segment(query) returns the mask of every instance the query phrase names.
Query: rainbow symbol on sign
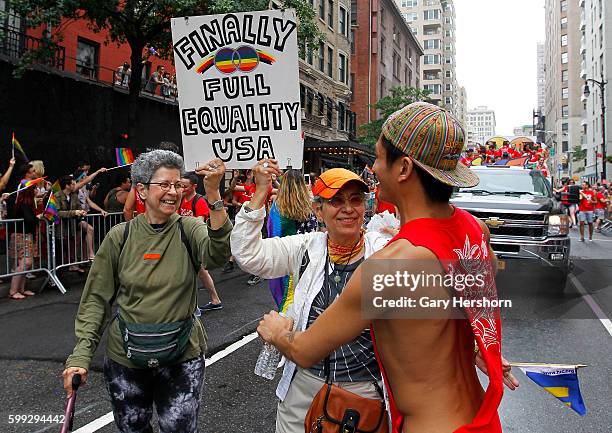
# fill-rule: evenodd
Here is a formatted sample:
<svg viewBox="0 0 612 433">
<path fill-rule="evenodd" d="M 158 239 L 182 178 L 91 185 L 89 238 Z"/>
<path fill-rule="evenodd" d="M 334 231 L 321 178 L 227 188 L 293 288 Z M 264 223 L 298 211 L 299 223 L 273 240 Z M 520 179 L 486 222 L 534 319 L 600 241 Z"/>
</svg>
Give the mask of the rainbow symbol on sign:
<svg viewBox="0 0 612 433">
<path fill-rule="evenodd" d="M 273 56 L 263 51 L 254 48 L 250 46 L 241 46 L 236 49 L 226 47 L 221 49 L 213 56 L 209 56 L 200 64 L 196 70 L 197 73 L 202 74 L 209 70 L 213 65 L 221 72 L 225 74 L 231 74 L 239 70 L 243 72 L 250 72 L 256 68 L 260 62 L 270 65 L 277 61 Z"/>
</svg>

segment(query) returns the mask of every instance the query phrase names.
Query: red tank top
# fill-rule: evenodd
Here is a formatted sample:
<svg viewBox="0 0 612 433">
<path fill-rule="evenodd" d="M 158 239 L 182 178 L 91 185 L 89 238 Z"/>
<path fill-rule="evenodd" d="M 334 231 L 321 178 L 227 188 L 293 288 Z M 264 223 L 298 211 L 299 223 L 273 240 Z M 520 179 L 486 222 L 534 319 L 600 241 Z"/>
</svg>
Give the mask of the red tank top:
<svg viewBox="0 0 612 433">
<path fill-rule="evenodd" d="M 137 215 L 140 214 L 144 214 L 146 209 L 145 206 L 144 202 L 140 197 L 136 189 L 134 187 L 135 203 L 135 211 Z"/>
<path fill-rule="evenodd" d="M 473 286 L 456 293 L 465 300 L 474 300 L 486 298 L 492 300 L 497 300 L 496 287 L 487 244 L 481 226 L 467 211 L 456 208 L 451 218 L 441 219 L 424 218 L 411 221 L 402 226 L 399 233 L 388 244 L 398 239 L 406 239 L 414 245 L 426 248 L 433 252 L 441 263 L 447 273 L 481 275 L 485 276 L 485 284 L 481 287 Z M 503 375 L 501 365 L 501 322 L 498 308 L 462 308 L 470 322 L 471 331 L 487 365 L 489 382 L 482 404 L 471 424 L 458 428 L 454 433 L 497 433 L 502 431 L 497 410 L 503 394 Z M 384 370 L 384 363 L 376 347 L 374 327 L 370 327 L 377 359 L 386 385 L 393 433 L 402 433 L 403 416 L 397 409 L 389 381 Z"/>
</svg>

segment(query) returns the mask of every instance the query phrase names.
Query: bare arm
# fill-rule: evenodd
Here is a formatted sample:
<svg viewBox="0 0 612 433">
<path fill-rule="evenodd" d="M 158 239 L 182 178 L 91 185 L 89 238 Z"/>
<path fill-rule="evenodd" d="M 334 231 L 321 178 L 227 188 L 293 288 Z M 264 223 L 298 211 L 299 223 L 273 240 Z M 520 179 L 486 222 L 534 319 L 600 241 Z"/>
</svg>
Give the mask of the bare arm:
<svg viewBox="0 0 612 433">
<path fill-rule="evenodd" d="M 95 210 L 104 215 L 107 212 L 100 207 L 92 200 L 88 197 L 87 198 L 87 202 L 90 207 L 91 208 Z"/>
<path fill-rule="evenodd" d="M 480 225 L 484 234 L 487 245 L 491 263 L 493 270 L 493 275 L 497 275 L 498 269 L 498 261 L 496 255 L 491 246 L 490 241 L 490 232 L 488 226 L 484 222 L 477 218 L 475 218 Z"/>
<path fill-rule="evenodd" d="M 85 177 L 78 182 L 76 183 L 75 190 L 77 190 L 81 188 L 92 181 L 98 174 L 106 171 L 108 169 L 104 168 L 100 168 L 100 169 L 93 173 Z"/>
<path fill-rule="evenodd" d="M 135 205 L 135 201 L 136 201 L 135 195 L 137 192 L 136 193 L 134 185 L 128 194 L 127 198 L 126 199 L 123 212 L 125 220 L 129 221 L 134 218 Z"/>
<path fill-rule="evenodd" d="M 0 179 L 0 191 L 3 191 L 8 183 L 16 161 L 14 157 L 12 157 L 9 162 L 9 166 L 5 174 Z"/>
</svg>

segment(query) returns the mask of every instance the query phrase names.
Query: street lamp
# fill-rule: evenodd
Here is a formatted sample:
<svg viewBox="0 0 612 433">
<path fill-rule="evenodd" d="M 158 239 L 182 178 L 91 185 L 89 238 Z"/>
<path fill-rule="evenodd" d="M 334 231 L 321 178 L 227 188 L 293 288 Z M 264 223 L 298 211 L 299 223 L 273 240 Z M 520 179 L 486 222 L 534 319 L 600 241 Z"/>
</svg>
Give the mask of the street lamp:
<svg viewBox="0 0 612 433">
<path fill-rule="evenodd" d="M 588 83 L 589 81 L 599 86 L 600 90 L 601 98 L 601 105 L 602 137 L 602 173 L 601 180 L 606 179 L 606 151 L 605 112 L 606 109 L 605 104 L 605 86 L 607 83 L 602 76 L 601 82 L 593 79 L 587 78 L 584 88 L 584 95 L 587 99 L 591 94 Z M 598 161 L 597 163 L 597 151 L 595 157 L 595 173 L 597 178 Z"/>
</svg>

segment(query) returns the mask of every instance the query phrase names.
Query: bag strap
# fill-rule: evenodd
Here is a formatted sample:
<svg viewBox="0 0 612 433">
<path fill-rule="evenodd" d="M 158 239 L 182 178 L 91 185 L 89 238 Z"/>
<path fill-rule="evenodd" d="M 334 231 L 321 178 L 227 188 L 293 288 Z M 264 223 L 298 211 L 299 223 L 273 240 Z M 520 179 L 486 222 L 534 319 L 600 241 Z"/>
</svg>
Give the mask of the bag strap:
<svg viewBox="0 0 612 433">
<path fill-rule="evenodd" d="M 325 265 L 324 284 L 323 288 L 325 295 L 326 304 L 325 309 L 329 308 L 330 302 L 329 276 L 329 255 L 327 247 L 326 250 L 326 260 Z M 325 383 L 331 387 L 332 383 L 331 379 L 330 364 L 330 356 L 328 355 L 324 360 L 323 370 L 325 377 Z"/>
<path fill-rule="evenodd" d="M 182 218 L 184 217 L 179 217 L 178 222 L 179 227 L 181 236 L 181 240 L 183 243 L 186 249 L 193 267 L 196 274 L 197 275 L 200 267 L 197 264 L 193 259 L 191 246 L 189 242 L 182 223 Z"/>
</svg>

